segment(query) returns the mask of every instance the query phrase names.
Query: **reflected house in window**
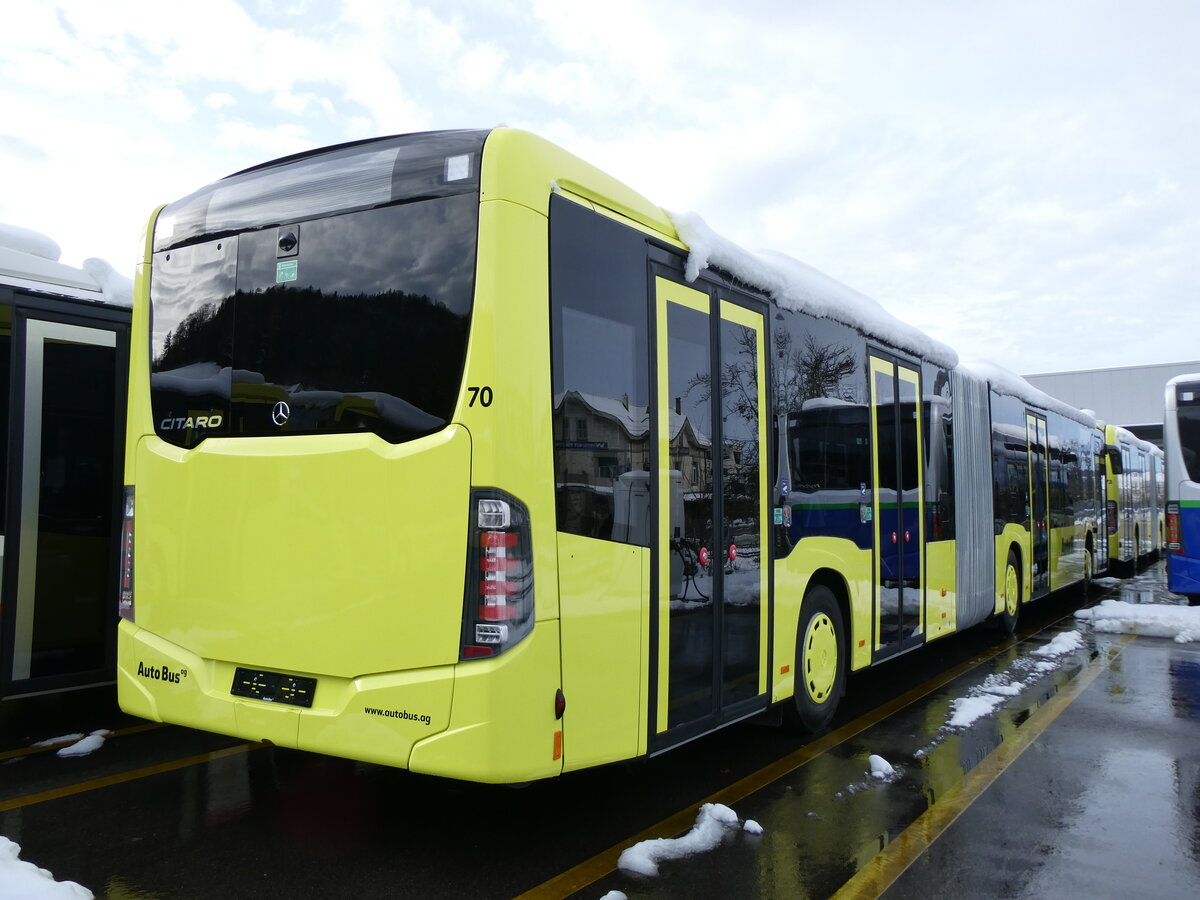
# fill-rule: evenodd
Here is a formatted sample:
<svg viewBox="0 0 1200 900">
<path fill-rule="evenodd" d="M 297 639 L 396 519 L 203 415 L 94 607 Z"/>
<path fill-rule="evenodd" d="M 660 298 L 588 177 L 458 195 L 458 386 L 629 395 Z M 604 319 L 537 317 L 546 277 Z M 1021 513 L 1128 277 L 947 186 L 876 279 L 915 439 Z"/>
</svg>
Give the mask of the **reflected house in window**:
<svg viewBox="0 0 1200 900">
<path fill-rule="evenodd" d="M 556 397 L 554 419 L 556 478 L 560 510 L 560 529 L 605 538 L 613 537 L 615 497 L 631 479 L 643 481 L 648 490 L 651 461 L 650 415 L 647 406 L 630 403 L 627 398 L 613 399 L 576 391 L 568 391 Z M 683 501 L 711 499 L 712 471 L 711 438 L 683 414 L 672 412 L 670 427 L 670 467 L 680 472 Z"/>
<path fill-rule="evenodd" d="M 627 473 L 649 471 L 649 410 L 643 405 L 631 404 L 626 396 L 616 399 L 571 390 L 556 396 L 554 416 L 556 475 L 561 530 L 608 539 L 614 536 L 614 493 Z"/>
<path fill-rule="evenodd" d="M 670 433 L 670 446 L 671 468 L 680 471 L 684 501 L 710 499 L 712 491 L 712 438 L 697 427 L 690 417 L 673 410 L 671 414 Z"/>
</svg>

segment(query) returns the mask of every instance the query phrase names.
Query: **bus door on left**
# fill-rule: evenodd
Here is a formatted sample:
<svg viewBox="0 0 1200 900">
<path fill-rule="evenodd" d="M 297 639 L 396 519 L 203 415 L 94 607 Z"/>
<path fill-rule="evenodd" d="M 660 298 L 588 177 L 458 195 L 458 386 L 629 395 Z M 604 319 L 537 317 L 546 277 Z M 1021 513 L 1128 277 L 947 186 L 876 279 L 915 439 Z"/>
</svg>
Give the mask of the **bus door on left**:
<svg viewBox="0 0 1200 900">
<path fill-rule="evenodd" d="M 768 420 L 763 312 L 731 301 L 719 289 L 700 291 L 660 276 L 656 278 L 658 431 L 656 437 L 659 494 L 657 588 L 653 614 L 657 637 L 652 655 L 656 686 L 650 750 L 665 748 L 762 708 L 767 702 L 767 654 L 769 599 L 768 472 L 765 468 Z"/>
<path fill-rule="evenodd" d="M 1026 418 L 1030 478 L 1029 493 L 1031 556 L 1032 567 L 1030 583 L 1032 587 L 1031 599 L 1037 599 L 1050 591 L 1050 533 L 1048 437 L 1047 421 L 1043 415 L 1027 411 Z"/>
<path fill-rule="evenodd" d="M 890 357 L 871 355 L 871 429 L 874 449 L 873 534 L 875 545 L 874 599 L 875 657 L 879 659 L 913 648 L 924 642 L 924 520 L 923 439 L 920 397 L 920 373 L 916 368 Z"/>
</svg>

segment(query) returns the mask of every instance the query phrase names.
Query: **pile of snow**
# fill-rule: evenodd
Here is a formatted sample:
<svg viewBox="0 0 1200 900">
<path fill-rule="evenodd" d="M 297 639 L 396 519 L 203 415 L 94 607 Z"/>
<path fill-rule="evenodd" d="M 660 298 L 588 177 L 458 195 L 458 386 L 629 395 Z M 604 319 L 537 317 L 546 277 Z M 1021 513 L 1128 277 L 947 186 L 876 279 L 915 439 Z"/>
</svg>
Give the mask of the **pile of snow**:
<svg viewBox="0 0 1200 900">
<path fill-rule="evenodd" d="M 880 756 L 871 754 L 868 761 L 871 769 L 871 777 L 881 781 L 895 775 L 895 769 L 887 760 Z"/>
<path fill-rule="evenodd" d="M 1095 416 L 1089 412 L 1077 409 L 1036 388 L 1020 376 L 997 364 L 984 361 L 969 361 L 960 364 L 959 369 L 987 382 L 993 391 L 999 394 L 1013 397 L 1033 406 L 1056 413 L 1090 427 L 1095 427 L 1097 423 Z"/>
<path fill-rule="evenodd" d="M 1017 659 L 1005 672 L 988 676 L 981 684 L 971 689 L 966 696 L 952 700 L 950 704 L 950 715 L 942 729 L 946 731 L 960 731 L 970 727 L 977 721 L 994 713 L 1010 699 L 1019 695 L 1030 687 L 1039 679 L 1058 668 L 1066 656 L 1084 647 L 1082 636 L 1076 630 L 1059 634 L 1045 646 L 1033 651 L 1030 656 Z M 933 745 L 917 752 L 919 759 L 940 742 L 940 737 Z"/>
<path fill-rule="evenodd" d="M 0 246 L 9 249 L 54 262 L 58 262 L 61 257 L 61 248 L 56 242 L 47 236 L 35 231 L 7 223 L 0 223 Z"/>
<path fill-rule="evenodd" d="M 105 729 L 99 729 L 73 743 L 58 750 L 56 755 L 61 758 L 67 758 L 87 756 L 100 748 L 111 733 Z"/>
<path fill-rule="evenodd" d="M 1091 608 L 1077 611 L 1074 617 L 1091 624 L 1096 631 L 1110 633 L 1125 633 L 1139 635 L 1170 638 L 1179 643 L 1200 641 L 1200 607 L 1192 607 L 1155 604 L 1136 604 L 1108 599 Z"/>
<path fill-rule="evenodd" d="M 0 836 L 0 900 L 91 900 L 94 896 L 91 891 L 74 882 L 57 882 L 50 872 L 27 861 L 20 860 L 20 846 L 6 837 Z"/>
<path fill-rule="evenodd" d="M 1044 647 L 1032 651 L 1032 655 L 1048 659 L 1060 657 L 1084 648 L 1083 636 L 1077 631 L 1067 631 L 1059 634 Z"/>
<path fill-rule="evenodd" d="M 623 851 L 618 860 L 618 868 L 623 871 L 644 876 L 657 876 L 658 864 L 665 860 L 679 859 L 713 850 L 740 829 L 738 815 L 730 807 L 717 803 L 706 803 L 701 806 L 694 827 L 685 835 L 678 838 L 662 838 L 643 841 Z M 754 820 L 747 820 L 742 827 L 750 835 L 761 835 L 764 829 Z"/>
<path fill-rule="evenodd" d="M 688 246 L 689 254 L 685 268 L 685 278 L 691 283 L 709 265 L 723 270 L 738 280 L 768 293 L 782 307 L 841 322 L 897 347 L 906 349 L 937 365 L 950 369 L 958 368 L 979 379 L 987 381 L 994 390 L 1092 427 L 1096 425 L 1095 415 L 1074 408 L 1034 387 L 1020 376 L 1001 366 L 986 361 L 960 365 L 957 354 L 953 349 L 887 312 L 879 303 L 798 260 L 776 251 L 751 252 L 713 231 L 698 214 L 668 212 L 678 235 Z"/>
<path fill-rule="evenodd" d="M 80 757 L 88 755 L 99 749 L 112 732 L 106 729 L 98 729 L 87 735 L 80 733 L 67 734 L 36 742 L 30 746 L 37 748 L 49 747 L 63 744 L 67 745 L 58 750 L 56 755 L 62 758 Z"/>
<path fill-rule="evenodd" d="M 947 368 L 954 368 L 959 360 L 954 350 L 888 313 L 879 303 L 794 258 L 774 251 L 750 252 L 714 232 L 701 217 L 693 213 L 668 213 L 679 236 L 690 248 L 684 276 L 691 283 L 703 269 L 711 265 L 771 295 L 781 307 L 835 320 L 857 328 L 894 346 L 912 351 L 929 361 Z"/>
<path fill-rule="evenodd" d="M 116 271 L 108 262 L 97 258 L 89 258 L 83 261 L 82 269 L 97 282 L 104 296 L 105 301 L 112 304 L 128 307 L 133 307 L 133 291 L 134 285 L 132 280 Z"/>
<path fill-rule="evenodd" d="M 133 280 L 117 272 L 107 261 L 94 258 L 85 260 L 81 269 L 60 262 L 61 248 L 51 238 L 29 229 L 0 222 L 0 276 L 17 279 L 16 283 L 36 290 L 40 287 L 53 291 L 65 288 L 70 292 L 77 291 L 98 292 L 103 302 L 131 308 L 133 302 Z"/>
</svg>

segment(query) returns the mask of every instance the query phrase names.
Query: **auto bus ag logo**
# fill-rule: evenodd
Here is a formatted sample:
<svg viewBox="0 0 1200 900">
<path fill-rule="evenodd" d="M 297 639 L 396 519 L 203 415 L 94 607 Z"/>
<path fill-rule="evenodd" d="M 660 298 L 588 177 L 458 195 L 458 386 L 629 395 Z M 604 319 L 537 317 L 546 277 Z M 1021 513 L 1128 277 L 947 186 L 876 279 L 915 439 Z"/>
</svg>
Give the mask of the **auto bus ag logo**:
<svg viewBox="0 0 1200 900">
<path fill-rule="evenodd" d="M 141 677 L 152 680 L 161 681 L 169 683 L 178 684 L 188 675 L 188 671 L 185 667 L 175 671 L 163 666 L 146 665 L 139 660 L 137 675 Z"/>
</svg>

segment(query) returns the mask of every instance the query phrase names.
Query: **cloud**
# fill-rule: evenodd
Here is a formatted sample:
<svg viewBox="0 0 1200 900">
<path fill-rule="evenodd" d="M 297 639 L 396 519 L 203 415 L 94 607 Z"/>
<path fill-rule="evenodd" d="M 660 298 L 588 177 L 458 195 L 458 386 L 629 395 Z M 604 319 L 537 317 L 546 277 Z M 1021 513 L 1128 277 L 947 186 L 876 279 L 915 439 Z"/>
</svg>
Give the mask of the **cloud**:
<svg viewBox="0 0 1200 900">
<path fill-rule="evenodd" d="M 6 177 L 0 216 L 49 233 L 79 259 L 134 244 L 150 209 L 232 171 L 290 152 L 379 134 L 504 122 L 546 135 L 671 209 L 699 211 L 714 228 L 746 247 L 783 249 L 863 292 L 970 357 L 991 357 L 1015 370 L 1086 368 L 1130 354 L 1173 354 L 1200 325 L 1196 308 L 1200 118 L 1200 73 L 1190 47 L 1200 10 L 1185 0 L 1159 0 L 1147 6 L 1072 0 L 1048 5 L 1026 0 L 995 6 L 914 0 L 901 6 L 858 0 L 835 4 L 724 3 L 711 0 L 567 4 L 545 0 L 444 1 L 346 0 L 340 3 L 211 0 L 200 14 L 183 0 L 46 0 L 13 6 L 0 33 L 0 104 L 7 116 L 0 157 Z M 1185 306 L 1175 329 L 1164 335 L 1154 312 L 1165 302 Z"/>
</svg>

